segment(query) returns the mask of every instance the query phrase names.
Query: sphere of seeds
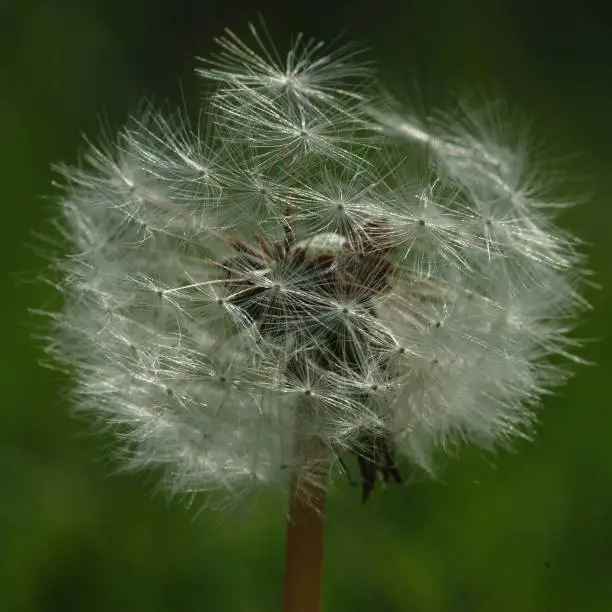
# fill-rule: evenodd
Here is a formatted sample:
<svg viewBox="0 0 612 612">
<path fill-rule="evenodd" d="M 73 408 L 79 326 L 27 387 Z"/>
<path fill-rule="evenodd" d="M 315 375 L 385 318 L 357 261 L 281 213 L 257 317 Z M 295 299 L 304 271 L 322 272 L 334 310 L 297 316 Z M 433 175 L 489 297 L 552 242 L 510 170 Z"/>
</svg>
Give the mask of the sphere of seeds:
<svg viewBox="0 0 612 612">
<path fill-rule="evenodd" d="M 203 113 L 205 129 L 193 130 L 183 116 L 165 117 L 151 108 L 130 122 L 113 145 L 90 148 L 81 167 L 60 167 L 68 182 L 62 203 L 64 235 L 71 242 L 70 255 L 59 262 L 64 306 L 53 318 L 48 350 L 77 374 L 77 404 L 117 430 L 126 463 L 133 468 L 161 466 L 172 491 L 230 490 L 285 481 L 288 472 L 302 467 L 308 475 L 308 458 L 295 453 L 295 438 L 316 438 L 332 461 L 346 451 L 358 455 L 366 496 L 377 477 L 397 482 L 396 454 L 428 470 L 434 469 L 436 453 L 464 440 L 487 448 L 530 430 L 538 397 L 565 377 L 553 356 L 568 356 L 573 342 L 566 335 L 578 310 L 585 305 L 577 292 L 584 264 L 575 239 L 552 224 L 559 203 L 544 200 L 522 142 L 502 141 L 494 116 L 483 111 L 419 122 L 370 95 L 370 72 L 351 45 L 332 52 L 320 43 L 299 38 L 284 62 L 252 27 L 253 48 L 230 32 L 218 41 L 222 51 L 197 71 L 216 86 Z"/>
</svg>

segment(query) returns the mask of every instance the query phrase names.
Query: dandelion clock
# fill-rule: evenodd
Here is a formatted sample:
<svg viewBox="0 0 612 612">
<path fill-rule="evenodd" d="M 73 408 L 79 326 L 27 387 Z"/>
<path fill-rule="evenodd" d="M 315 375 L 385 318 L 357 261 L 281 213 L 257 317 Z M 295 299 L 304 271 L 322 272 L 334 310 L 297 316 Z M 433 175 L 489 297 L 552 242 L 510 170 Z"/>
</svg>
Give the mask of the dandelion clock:
<svg viewBox="0 0 612 612">
<path fill-rule="evenodd" d="M 172 493 L 232 498 L 273 486 L 289 493 L 285 612 L 320 611 L 325 500 L 334 472 L 347 473 L 358 482 L 363 502 L 383 483 L 402 484 L 405 471 L 436 471 L 436 457 L 465 442 L 489 449 L 531 433 L 539 398 L 564 381 L 576 342 L 568 335 L 579 312 L 587 306 L 579 293 L 587 272 L 577 239 L 554 224 L 563 203 L 547 199 L 524 140 L 503 138 L 494 114 L 476 109 L 418 118 L 378 93 L 369 65 L 355 46 L 335 48 L 299 36 L 288 54 L 282 58 L 262 33 L 251 26 L 249 41 L 229 31 L 218 40 L 219 54 L 200 62 L 196 73 L 207 82 L 207 96 L 197 130 L 180 112 L 170 117 L 150 107 L 131 119 L 112 144 L 90 144 L 79 167 L 59 166 L 63 186 L 59 227 L 70 249 L 56 261 L 63 308 L 49 314 L 48 352 L 75 376 L 75 405 L 115 431 L 121 459 L 130 469 L 159 468 Z"/>
</svg>

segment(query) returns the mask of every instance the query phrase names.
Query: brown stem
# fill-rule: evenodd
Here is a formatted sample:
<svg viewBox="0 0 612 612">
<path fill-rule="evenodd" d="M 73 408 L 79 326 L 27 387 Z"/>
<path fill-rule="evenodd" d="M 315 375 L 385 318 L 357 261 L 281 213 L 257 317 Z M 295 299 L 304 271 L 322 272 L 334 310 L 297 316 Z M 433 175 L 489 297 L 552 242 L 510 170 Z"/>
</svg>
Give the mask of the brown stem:
<svg viewBox="0 0 612 612">
<path fill-rule="evenodd" d="M 297 478 L 293 479 L 291 494 L 290 514 L 287 535 L 285 587 L 283 605 L 283 612 L 322 612 L 322 583 L 325 518 L 324 514 L 326 497 L 325 487 L 314 484 L 299 483 L 299 494 Z"/>
</svg>

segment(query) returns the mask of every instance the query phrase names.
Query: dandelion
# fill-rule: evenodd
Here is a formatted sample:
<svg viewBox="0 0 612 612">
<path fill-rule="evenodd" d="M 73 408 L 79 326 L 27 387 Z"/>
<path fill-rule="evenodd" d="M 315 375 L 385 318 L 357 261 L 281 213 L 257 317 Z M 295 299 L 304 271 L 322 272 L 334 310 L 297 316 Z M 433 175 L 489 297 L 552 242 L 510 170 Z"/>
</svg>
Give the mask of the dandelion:
<svg viewBox="0 0 612 612">
<path fill-rule="evenodd" d="M 61 228 L 72 249 L 58 263 L 63 310 L 53 313 L 47 351 L 75 373 L 77 406 L 116 431 L 125 463 L 132 469 L 160 467 L 167 485 L 176 495 L 218 491 L 236 497 L 271 485 L 291 490 L 285 611 L 319 610 L 325 497 L 333 470 L 348 452 L 356 457 L 364 502 L 380 482 L 402 483 L 399 459 L 434 473 L 438 454 L 469 442 L 487 449 L 530 434 L 539 398 L 566 378 L 560 357 L 571 359 L 576 343 L 568 334 L 585 303 L 579 292 L 585 273 L 578 240 L 553 224 L 564 203 L 546 200 L 524 142 L 504 142 L 485 112 L 418 121 L 384 103 L 374 92 L 370 69 L 353 46 L 330 52 L 322 43 L 299 38 L 284 62 L 253 27 L 254 49 L 231 32 L 219 40 L 222 52 L 197 70 L 212 85 L 206 125 L 195 130 L 184 116 L 165 117 L 151 108 L 130 122 L 111 145 L 90 147 L 80 167 L 58 167 L 65 180 Z"/>
</svg>

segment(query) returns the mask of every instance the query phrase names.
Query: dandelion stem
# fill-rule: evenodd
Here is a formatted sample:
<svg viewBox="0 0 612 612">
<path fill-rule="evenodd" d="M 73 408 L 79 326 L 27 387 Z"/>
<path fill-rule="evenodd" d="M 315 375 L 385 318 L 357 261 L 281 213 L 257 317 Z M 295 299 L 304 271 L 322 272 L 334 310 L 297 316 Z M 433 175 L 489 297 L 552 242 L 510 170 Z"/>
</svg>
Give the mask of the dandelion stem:
<svg viewBox="0 0 612 612">
<path fill-rule="evenodd" d="M 292 472 L 286 548 L 286 559 L 283 612 L 322 612 L 322 581 L 323 569 L 326 493 L 328 482 L 328 455 L 320 440 L 305 433 L 311 430 L 311 421 L 314 417 L 310 401 L 305 398 L 297 404 L 295 426 L 294 452 L 296 464 Z"/>
<path fill-rule="evenodd" d="M 326 497 L 326 492 L 324 488 L 315 484 L 300 484 L 299 494 L 297 490 L 297 479 L 294 479 L 291 494 L 290 513 L 287 532 L 285 587 L 283 605 L 283 612 L 320 612 L 322 608 L 322 584 L 325 518 L 324 513 Z"/>
</svg>

